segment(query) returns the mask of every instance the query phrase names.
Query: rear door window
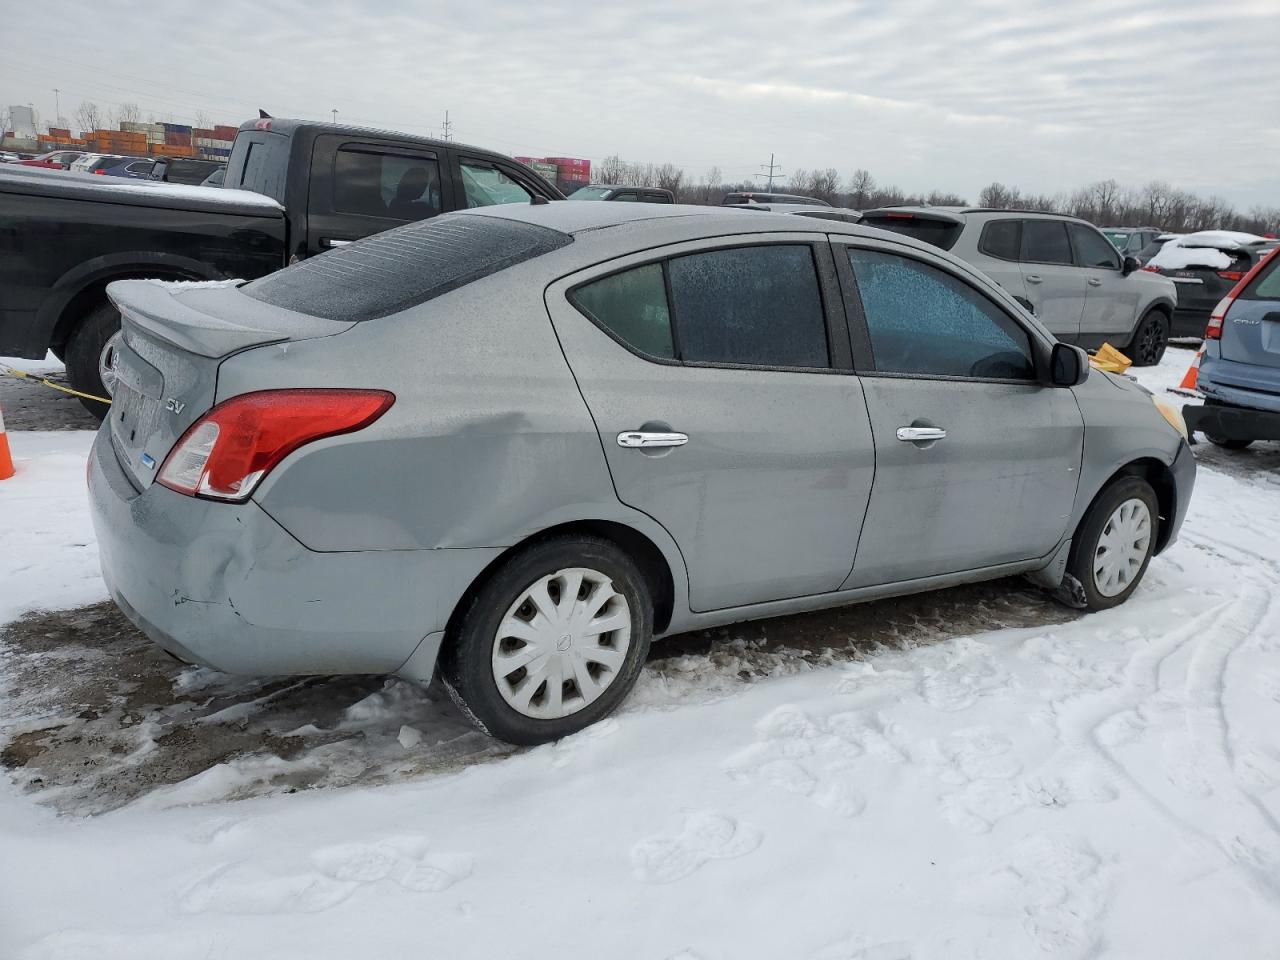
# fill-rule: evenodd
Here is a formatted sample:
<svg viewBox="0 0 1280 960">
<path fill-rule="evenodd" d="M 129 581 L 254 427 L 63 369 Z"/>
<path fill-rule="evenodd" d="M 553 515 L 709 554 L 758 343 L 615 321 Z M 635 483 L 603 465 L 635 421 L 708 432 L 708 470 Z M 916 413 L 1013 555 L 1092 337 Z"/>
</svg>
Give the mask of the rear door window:
<svg viewBox="0 0 1280 960">
<path fill-rule="evenodd" d="M 415 221 L 430 218 L 443 212 L 439 163 L 433 154 L 414 155 L 385 152 L 359 145 L 342 146 L 335 154 L 333 174 L 333 210 L 338 213 L 403 221 Z"/>
<path fill-rule="evenodd" d="M 290 139 L 284 135 L 263 131 L 245 131 L 237 134 L 228 163 L 227 173 L 224 178 L 224 185 L 256 192 L 271 197 L 281 203 L 285 202 Z"/>
<path fill-rule="evenodd" d="M 1072 252 L 1064 222 L 1055 220 L 1023 220 L 1021 231 L 1021 261 L 1026 262 L 1069 265 L 1073 263 Z"/>
<path fill-rule="evenodd" d="M 914 259 L 876 251 L 849 248 L 848 255 L 856 278 L 877 372 L 916 376 L 1030 380 L 1036 376 L 1029 335 L 1020 325 L 969 284 L 937 268 Z"/>
<path fill-rule="evenodd" d="M 1083 224 L 1069 223 L 1068 227 L 1074 252 L 1076 266 L 1120 270 L 1120 262 L 1115 246 L 1097 231 Z"/>
</svg>

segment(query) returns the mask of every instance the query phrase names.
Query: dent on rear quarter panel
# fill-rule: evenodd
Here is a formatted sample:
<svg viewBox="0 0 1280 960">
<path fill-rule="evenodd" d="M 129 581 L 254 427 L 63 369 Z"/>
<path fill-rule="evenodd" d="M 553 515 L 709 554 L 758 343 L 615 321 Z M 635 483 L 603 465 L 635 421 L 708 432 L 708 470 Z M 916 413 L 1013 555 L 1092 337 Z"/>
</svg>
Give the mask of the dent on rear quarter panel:
<svg viewBox="0 0 1280 960">
<path fill-rule="evenodd" d="M 1145 458 L 1155 459 L 1167 466 L 1173 462 L 1181 439 L 1163 418 L 1147 395 L 1136 389 L 1128 389 L 1109 380 L 1106 374 L 1093 369 L 1085 383 L 1072 389 L 1081 410 L 1085 425 L 1085 439 L 1080 481 L 1070 529 L 1074 531 L 1084 513 L 1111 476 L 1128 463 Z"/>
<path fill-rule="evenodd" d="M 543 271 L 532 261 L 390 317 L 359 323 L 347 332 L 322 340 L 262 347 L 225 360 L 219 375 L 219 399 L 249 390 L 295 386 L 368 387 L 393 391 L 397 402 L 379 421 L 361 432 L 320 441 L 294 453 L 268 477 L 254 499 L 309 549 L 334 551 L 508 546 L 556 522 L 624 513 L 614 493 L 595 428 L 558 345 L 541 299 Z"/>
</svg>

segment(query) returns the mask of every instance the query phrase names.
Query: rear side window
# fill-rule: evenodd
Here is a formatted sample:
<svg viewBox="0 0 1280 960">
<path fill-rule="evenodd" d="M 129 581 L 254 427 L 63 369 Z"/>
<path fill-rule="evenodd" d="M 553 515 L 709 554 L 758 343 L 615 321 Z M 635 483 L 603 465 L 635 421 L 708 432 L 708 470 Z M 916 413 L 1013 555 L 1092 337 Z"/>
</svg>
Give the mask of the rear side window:
<svg viewBox="0 0 1280 960">
<path fill-rule="evenodd" d="M 956 242 L 962 230 L 962 224 L 949 220 L 903 213 L 865 215 L 860 222 L 865 225 L 911 237 L 931 244 L 943 250 L 949 250 Z"/>
<path fill-rule="evenodd" d="M 1121 269 L 1120 259 L 1113 244 L 1095 230 L 1082 224 L 1070 223 L 1068 226 L 1075 255 L 1076 266 L 1095 268 Z"/>
<path fill-rule="evenodd" d="M 1027 262 L 1053 264 L 1072 264 L 1072 253 L 1064 222 L 1052 220 L 1026 220 L 1022 222 L 1021 237 L 1021 260 Z"/>
<path fill-rule="evenodd" d="M 228 163 L 228 169 L 224 179 L 224 185 L 261 193 L 284 204 L 285 198 L 290 139 L 282 135 L 263 131 L 237 133 Z"/>
<path fill-rule="evenodd" d="M 541 226 L 487 216 L 447 215 L 406 225 L 302 261 L 241 287 L 241 291 L 257 300 L 313 316 L 342 321 L 365 321 L 386 316 L 422 303 L 514 265 L 572 243 L 571 236 Z"/>
<path fill-rule="evenodd" d="M 333 210 L 337 212 L 384 219 L 415 221 L 435 216 L 442 212 L 439 164 L 433 156 L 416 156 L 343 146 L 335 153 L 333 185 Z"/>
<path fill-rule="evenodd" d="M 597 280 L 573 290 L 569 298 L 577 307 L 632 348 L 651 356 L 688 362 L 779 367 L 825 368 L 830 366 L 825 319 L 811 247 L 797 244 L 742 247 L 685 255 L 662 263 L 645 265 Z"/>
<path fill-rule="evenodd" d="M 1021 222 L 1015 219 L 993 220 L 986 224 L 981 235 L 978 246 L 980 251 L 995 258 L 1016 262 L 1019 258 Z"/>
<path fill-rule="evenodd" d="M 853 267 L 871 341 L 876 371 L 908 375 L 996 379 L 1033 379 L 1035 374 L 1029 334 L 974 288 L 937 268 L 909 258 L 867 250 L 851 249 L 847 252 Z"/>
</svg>

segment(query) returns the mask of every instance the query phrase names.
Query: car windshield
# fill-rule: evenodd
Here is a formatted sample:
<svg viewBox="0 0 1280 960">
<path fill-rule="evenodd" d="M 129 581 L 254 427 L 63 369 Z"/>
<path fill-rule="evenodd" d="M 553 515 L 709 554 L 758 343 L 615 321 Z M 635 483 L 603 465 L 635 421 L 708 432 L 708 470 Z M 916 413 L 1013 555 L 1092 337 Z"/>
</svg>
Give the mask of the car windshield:
<svg viewBox="0 0 1280 960">
<path fill-rule="evenodd" d="M 594 186 L 587 186 L 579 189 L 568 197 L 569 200 L 583 201 L 604 200 L 608 198 L 613 192 L 613 188 Z"/>
<path fill-rule="evenodd" d="M 1124 249 L 1128 241 L 1130 234 L 1126 231 L 1103 231 L 1104 235 L 1108 238 L 1117 249 Z"/>
</svg>

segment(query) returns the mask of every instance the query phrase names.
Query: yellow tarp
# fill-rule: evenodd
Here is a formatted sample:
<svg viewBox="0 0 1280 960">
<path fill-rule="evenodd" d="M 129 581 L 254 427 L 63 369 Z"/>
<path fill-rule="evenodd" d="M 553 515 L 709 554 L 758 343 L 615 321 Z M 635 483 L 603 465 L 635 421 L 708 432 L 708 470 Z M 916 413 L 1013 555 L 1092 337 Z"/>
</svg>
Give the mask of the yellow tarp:
<svg viewBox="0 0 1280 960">
<path fill-rule="evenodd" d="M 1090 355 L 1090 362 L 1093 367 L 1106 371 L 1119 374 L 1124 372 L 1131 366 L 1132 362 L 1128 357 L 1113 347 L 1108 343 L 1104 343 L 1096 352 Z"/>
</svg>

